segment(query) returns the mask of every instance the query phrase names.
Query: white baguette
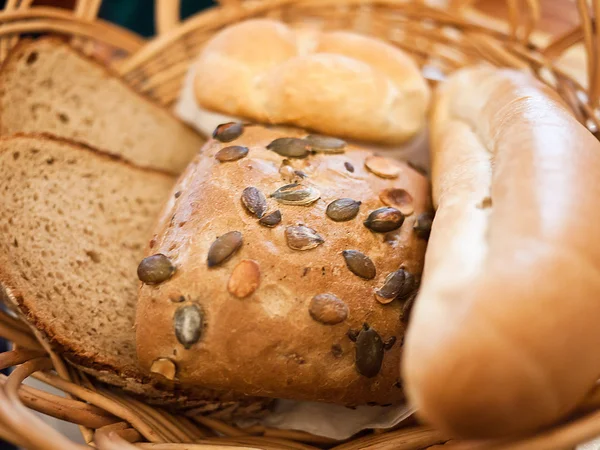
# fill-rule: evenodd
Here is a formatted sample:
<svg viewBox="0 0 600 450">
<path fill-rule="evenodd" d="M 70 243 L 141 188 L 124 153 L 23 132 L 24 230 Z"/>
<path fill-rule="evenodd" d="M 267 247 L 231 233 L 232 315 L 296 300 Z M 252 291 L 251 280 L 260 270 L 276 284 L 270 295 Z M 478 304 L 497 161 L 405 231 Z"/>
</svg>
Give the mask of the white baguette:
<svg viewBox="0 0 600 450">
<path fill-rule="evenodd" d="M 486 68 L 459 71 L 444 84 L 436 99 L 432 123 L 433 194 L 437 212 L 427 253 L 422 286 L 411 320 L 405 346 L 403 373 L 407 394 L 423 418 L 445 431 L 465 437 L 503 436 L 532 430 L 551 423 L 573 410 L 593 385 L 600 372 L 600 359 L 597 354 L 600 339 L 600 223 L 597 206 L 600 195 L 600 144 L 571 114 L 550 89 L 524 73 Z"/>
</svg>

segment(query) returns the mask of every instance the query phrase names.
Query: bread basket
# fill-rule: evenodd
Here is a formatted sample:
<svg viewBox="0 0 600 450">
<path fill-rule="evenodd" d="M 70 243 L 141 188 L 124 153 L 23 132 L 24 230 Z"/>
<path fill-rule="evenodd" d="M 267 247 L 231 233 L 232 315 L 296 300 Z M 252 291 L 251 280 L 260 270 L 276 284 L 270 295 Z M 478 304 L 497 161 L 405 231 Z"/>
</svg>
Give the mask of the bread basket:
<svg viewBox="0 0 600 450">
<path fill-rule="evenodd" d="M 578 9 L 580 24 L 550 38 L 538 29 L 541 7 L 539 0 L 506 0 L 509 20 L 492 19 L 474 12 L 467 0 L 454 0 L 444 10 L 417 0 L 221 0 L 218 5 L 180 23 L 178 0 L 155 0 L 157 37 L 147 41 L 131 32 L 96 18 L 102 0 L 78 0 L 73 11 L 33 5 L 31 0 L 9 0 L 0 15 L 0 61 L 22 36 L 41 33 L 58 33 L 70 39 L 73 45 L 110 65 L 134 89 L 166 107 L 172 106 L 176 100 L 189 65 L 207 39 L 226 25 L 251 17 L 270 17 L 290 23 L 309 20 L 329 29 L 348 29 L 382 38 L 413 54 L 432 84 L 457 68 L 482 60 L 498 66 L 528 69 L 558 92 L 581 122 L 597 135 L 600 128 L 598 101 L 600 90 L 600 37 L 593 18 L 600 15 L 600 0 L 577 0 L 565 7 Z M 0 309 L 0 335 L 15 344 L 13 350 L 0 354 L 0 369 L 14 368 L 9 376 L 0 375 L 0 438 L 25 448 L 48 450 L 86 448 L 71 441 L 41 420 L 33 410 L 78 425 L 87 444 L 103 450 L 144 448 L 160 450 L 258 449 L 421 449 L 441 446 L 458 449 L 555 449 L 572 448 L 600 435 L 600 389 L 595 389 L 572 417 L 536 434 L 519 439 L 481 442 L 456 441 L 411 419 L 389 430 L 371 430 L 345 442 L 338 442 L 303 432 L 272 429 L 261 426 L 239 428 L 198 414 L 192 409 L 175 414 L 140 402 L 119 391 L 106 387 L 66 364 L 23 322 Z M 55 395 L 21 384 L 31 376 L 63 392 L 67 397 Z M 584 70 L 575 71 L 570 59 L 582 44 L 582 59 L 574 58 L 575 63 L 587 62 Z"/>
</svg>

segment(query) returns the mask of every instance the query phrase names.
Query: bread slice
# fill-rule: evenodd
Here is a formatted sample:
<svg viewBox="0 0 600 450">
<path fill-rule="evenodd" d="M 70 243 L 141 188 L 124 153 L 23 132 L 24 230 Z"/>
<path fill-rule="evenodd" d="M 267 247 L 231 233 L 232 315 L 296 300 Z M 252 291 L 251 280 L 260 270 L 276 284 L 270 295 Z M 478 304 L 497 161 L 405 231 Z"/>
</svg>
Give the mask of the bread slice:
<svg viewBox="0 0 600 450">
<path fill-rule="evenodd" d="M 181 172 L 203 143 L 202 137 L 179 121 L 166 110 L 136 93 L 120 79 L 101 65 L 81 54 L 57 38 L 43 38 L 36 40 L 23 41 L 16 47 L 6 60 L 0 72 L 0 136 L 8 136 L 18 132 L 31 133 L 50 133 L 60 137 L 68 138 L 108 152 L 120 155 L 140 166 L 156 168 L 174 173 Z"/>
<path fill-rule="evenodd" d="M 140 169 L 127 162 L 80 145 L 47 136 L 18 136 L 0 139 L 0 281 L 7 295 L 34 326 L 65 358 L 104 380 L 163 403 L 196 404 L 205 400 L 219 399 L 229 401 L 235 399 L 232 393 L 200 389 L 182 391 L 162 378 L 153 378 L 138 368 L 135 352 L 134 320 L 138 283 L 136 269 L 145 249 L 151 228 L 174 183 L 173 177 L 148 169 Z"/>
</svg>

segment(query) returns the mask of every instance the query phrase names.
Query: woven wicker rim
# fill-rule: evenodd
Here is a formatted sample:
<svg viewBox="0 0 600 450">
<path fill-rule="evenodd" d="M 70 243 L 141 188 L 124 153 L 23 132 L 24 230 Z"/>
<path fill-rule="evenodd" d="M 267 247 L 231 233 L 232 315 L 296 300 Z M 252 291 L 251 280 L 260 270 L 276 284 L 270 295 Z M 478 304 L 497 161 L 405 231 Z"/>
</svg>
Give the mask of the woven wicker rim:
<svg viewBox="0 0 600 450">
<path fill-rule="evenodd" d="M 540 16 L 539 0 L 507 0 L 509 19 L 507 23 L 487 21 L 485 26 L 466 17 L 470 0 L 453 0 L 451 10 L 442 10 L 427 6 L 421 1 L 379 0 L 221 0 L 217 6 L 179 23 L 179 0 L 156 0 L 156 38 L 146 41 L 133 33 L 96 18 L 102 0 L 78 0 L 74 11 L 31 6 L 32 0 L 9 0 L 0 15 L 0 61 L 4 60 L 21 35 L 29 33 L 50 32 L 69 36 L 74 47 L 100 58 L 105 47 L 119 51 L 123 58 L 108 62 L 133 88 L 168 107 L 175 102 L 188 67 L 205 41 L 224 26 L 249 17 L 272 17 L 291 23 L 307 17 L 322 21 L 326 28 L 351 29 L 380 37 L 413 54 L 419 63 L 445 74 L 483 59 L 495 65 L 529 70 L 557 91 L 582 123 L 596 134 L 600 128 L 598 101 L 600 90 L 600 36 L 591 17 L 600 17 L 600 0 L 575 0 L 581 21 L 579 25 L 540 44 L 535 32 Z M 25 448 L 45 450 L 90 448 L 72 442 L 34 415 L 33 410 L 79 425 L 86 442 L 102 450 L 147 448 L 156 450 L 259 449 L 301 449 L 332 448 L 343 450 L 366 448 L 406 450 L 437 447 L 439 443 L 451 449 L 555 449 L 570 448 L 600 434 L 600 389 L 596 388 L 569 419 L 543 432 L 520 439 L 482 442 L 451 441 L 440 432 L 424 426 L 397 427 L 391 430 L 376 430 L 366 436 L 341 443 L 302 432 L 280 430 L 257 426 L 243 429 L 187 411 L 176 415 L 144 404 L 119 391 L 102 385 L 64 363 L 25 322 L 0 310 L 0 335 L 16 344 L 13 350 L 0 354 L 0 369 L 14 367 L 9 377 L 0 374 L 0 437 Z M 573 46 L 583 42 L 587 63 L 586 83 L 578 83 L 560 64 L 560 57 Z M 68 395 L 61 397 L 22 384 L 30 375 Z"/>
</svg>

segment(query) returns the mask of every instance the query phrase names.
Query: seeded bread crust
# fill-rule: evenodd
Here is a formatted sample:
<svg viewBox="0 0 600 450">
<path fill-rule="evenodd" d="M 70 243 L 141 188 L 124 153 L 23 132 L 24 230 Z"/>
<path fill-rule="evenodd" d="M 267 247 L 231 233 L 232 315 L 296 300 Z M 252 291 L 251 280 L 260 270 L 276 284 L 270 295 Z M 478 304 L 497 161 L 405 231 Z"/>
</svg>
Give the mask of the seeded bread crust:
<svg viewBox="0 0 600 450">
<path fill-rule="evenodd" d="M 300 182 L 320 191 L 320 199 L 308 206 L 282 205 L 269 195 L 288 183 L 279 171 L 285 158 L 266 148 L 274 139 L 282 137 L 304 137 L 307 133 L 296 129 L 246 126 L 242 135 L 229 143 L 210 140 L 180 178 L 157 226 L 149 254 L 163 253 L 177 266 L 174 277 L 159 284 L 141 286 L 136 320 L 138 357 L 144 368 L 150 369 L 155 360 L 166 357 L 175 363 L 177 381 L 220 389 L 232 389 L 252 395 L 330 402 L 348 405 L 397 403 L 403 399 L 399 371 L 404 325 L 401 321 L 403 302 L 396 300 L 384 305 L 375 300 L 374 290 L 382 286 L 387 275 L 401 267 L 418 277 L 422 269 L 426 241 L 417 237 L 413 229 L 417 215 L 430 210 L 429 186 L 426 178 L 403 163 L 397 163 L 398 178 L 384 179 L 369 171 L 364 165 L 371 152 L 348 146 L 343 154 L 313 154 L 304 159 L 289 159 L 293 168 L 307 174 Z M 388 233 L 374 233 L 362 225 L 371 211 L 385 207 L 378 195 L 387 188 L 402 188 L 412 196 L 414 213 L 407 216 L 399 230 Z M 359 374 L 355 365 L 355 344 L 346 334 L 352 330 L 359 331 L 365 322 L 385 340 L 396 339 L 390 350 L 384 352 L 382 369 L 372 378 Z M 241 195 L 250 185 L 258 188 L 267 198 L 267 214 L 279 209 L 283 220 L 273 228 L 261 226 L 242 204 Z M 241 248 L 226 261 L 209 268 L 206 255 L 216 238 L 232 231 L 240 231 L 243 240 Z M 293 250 L 286 244 L 286 228 L 304 224 L 318 233 L 325 241 L 308 251 Z M 349 270 L 342 254 L 343 250 L 358 250 L 370 257 L 376 268 L 376 278 L 367 281 Z M 361 202 L 358 216 L 346 222 L 335 222 L 326 216 L 326 207 L 331 202 L 344 196 Z M 176 312 L 195 304 L 200 308 L 203 324 L 198 342 L 180 321 L 179 341 L 175 333 Z M 233 145 L 247 146 L 248 155 L 235 161 L 220 162 L 214 157 L 220 149 Z M 343 302 L 324 309 L 328 296 L 310 302 L 316 294 L 332 293 Z M 393 168 L 395 162 L 387 161 L 382 170 Z M 235 235 L 228 235 L 229 242 L 235 242 Z M 313 316 L 319 317 L 330 325 L 315 320 Z"/>
<path fill-rule="evenodd" d="M 171 113 L 134 91 L 107 67 L 80 53 L 59 38 L 49 37 L 35 40 L 21 40 L 3 63 L 0 72 L 0 136 L 8 136 L 18 133 L 49 133 L 115 154 L 119 154 L 138 165 L 179 174 L 203 144 L 204 139 L 189 127 L 177 120 Z"/>
<path fill-rule="evenodd" d="M 233 407 L 249 408 L 256 400 L 230 392 L 179 386 L 142 370 L 136 361 L 133 326 L 137 284 L 135 272 L 137 260 L 143 255 L 149 232 L 174 182 L 171 176 L 149 169 L 136 167 L 124 159 L 58 138 L 22 135 L 0 139 L 0 269 L 1 300 L 10 303 L 51 346 L 71 363 L 104 381 L 146 398 L 150 403 L 171 404 L 178 406 L 206 405 L 214 414 L 225 408 L 234 415 Z M 224 401 L 218 405 L 206 404 L 215 400 Z"/>
</svg>

